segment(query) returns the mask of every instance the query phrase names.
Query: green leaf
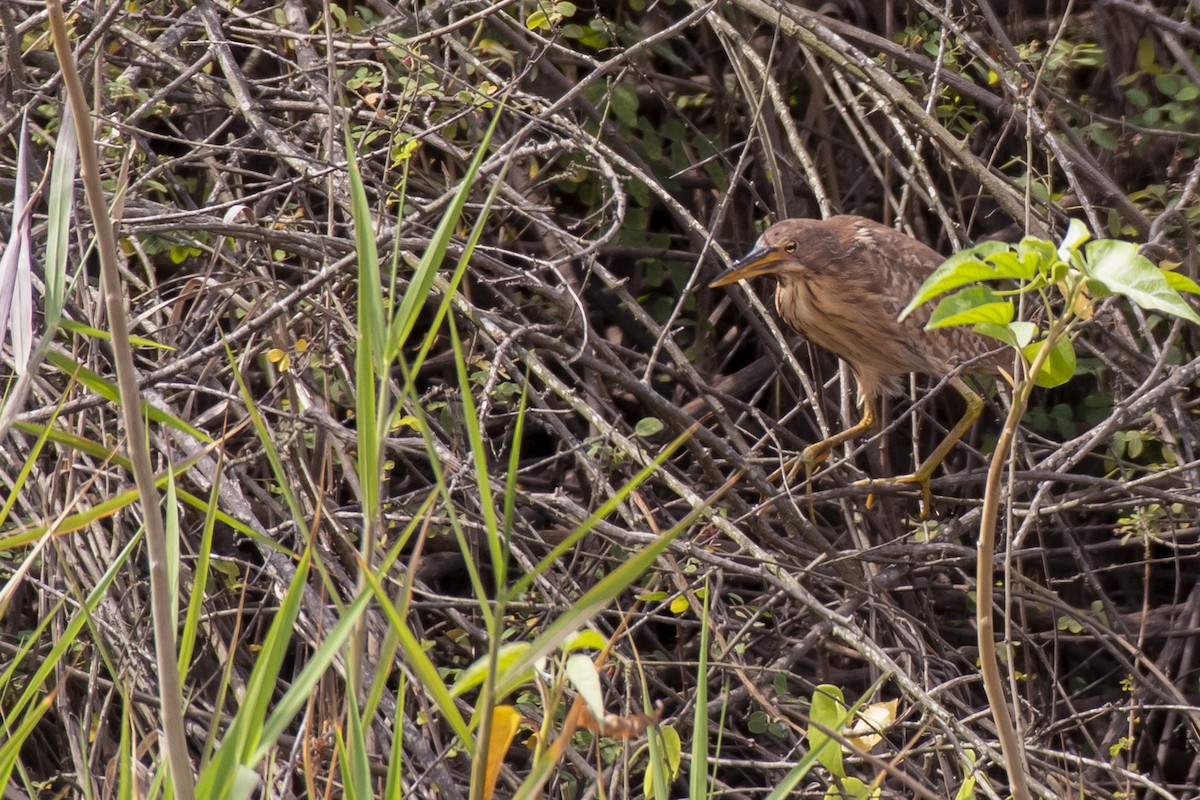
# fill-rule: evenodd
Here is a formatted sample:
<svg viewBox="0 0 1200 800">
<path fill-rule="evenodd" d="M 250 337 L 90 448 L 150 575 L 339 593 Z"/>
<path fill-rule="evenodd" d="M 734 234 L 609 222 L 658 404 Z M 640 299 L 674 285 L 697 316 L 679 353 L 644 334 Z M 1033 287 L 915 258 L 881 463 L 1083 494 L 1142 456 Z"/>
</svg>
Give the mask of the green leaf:
<svg viewBox="0 0 1200 800">
<path fill-rule="evenodd" d="M 1150 100 L 1149 93 L 1142 89 L 1133 87 L 1126 90 L 1126 97 L 1132 106 L 1139 108 L 1144 108 L 1149 105 Z"/>
<path fill-rule="evenodd" d="M 548 28 L 550 27 L 548 15 L 544 10 L 535 10 L 526 18 L 526 27 L 530 30 L 535 30 L 543 27 Z"/>
<path fill-rule="evenodd" d="M 1155 77 L 1155 86 L 1162 94 L 1173 98 L 1178 92 L 1183 84 L 1181 77 L 1173 73 L 1161 73 Z"/>
<path fill-rule="evenodd" d="M 1033 279 L 1040 269 L 1045 269 L 1046 263 L 1056 261 L 1052 247 L 1049 248 L 1049 258 L 1045 257 L 1043 249 L 1037 249 L 1019 244 L 1015 251 L 1009 250 L 995 253 L 987 259 L 993 269 L 993 276 L 988 279 L 1013 278 L 1025 281 Z M 1048 248 L 1050 243 L 1044 243 Z"/>
<path fill-rule="evenodd" d="M 567 677 L 576 690 L 583 698 L 589 709 L 597 720 L 604 720 L 605 712 L 603 701 L 603 694 L 599 676 L 592 658 L 580 653 L 575 653 L 568 657 L 565 669 Z"/>
<path fill-rule="evenodd" d="M 826 729 L 837 731 L 843 725 L 846 715 L 843 693 L 839 687 L 827 684 L 816 686 L 813 692 L 810 713 L 812 723 L 818 723 Z M 818 762 L 833 775 L 843 779 L 846 774 L 844 768 L 840 744 L 816 726 L 810 723 L 807 733 L 810 751 L 817 753 Z"/>
<path fill-rule="evenodd" d="M 458 678 L 448 691 L 452 697 L 457 697 L 462 695 L 467 691 L 481 684 L 487 675 L 490 664 L 488 656 L 484 655 L 461 672 Z M 514 642 L 500 646 L 496 661 L 497 672 L 503 673 L 510 665 L 524 658 L 529 649 L 529 644 L 525 642 Z"/>
<path fill-rule="evenodd" d="M 1015 317 L 1015 308 L 1012 302 L 1002 297 L 989 287 L 983 286 L 971 286 L 941 300 L 932 315 L 925 329 L 932 329 L 980 323 L 989 323 L 997 325 L 1006 325 Z"/>
<path fill-rule="evenodd" d="M 985 242 L 977 246 L 953 255 L 944 262 L 926 279 L 910 302 L 900 314 L 899 318 L 902 322 L 913 310 L 930 300 L 949 291 L 977 281 L 1020 276 L 998 273 L 994 265 L 988 264 L 985 259 L 998 253 L 1010 251 L 1009 245 L 1001 242 Z"/>
<path fill-rule="evenodd" d="M 881 796 L 882 791 L 881 787 L 873 788 L 856 777 L 846 777 L 841 782 L 841 786 L 829 786 L 824 797 L 828 800 L 875 800 Z"/>
<path fill-rule="evenodd" d="M 1087 126 L 1083 130 L 1096 145 L 1107 151 L 1111 152 L 1116 150 L 1118 143 L 1117 139 L 1107 126 L 1102 123 L 1097 122 Z"/>
<path fill-rule="evenodd" d="M 1129 242 L 1114 240 L 1099 240 L 1088 246 L 1086 252 L 1086 273 L 1110 292 L 1123 295 L 1142 308 L 1160 311 L 1200 324 L 1200 317 L 1172 286 L 1162 270 L 1137 252 L 1137 246 Z"/>
<path fill-rule="evenodd" d="M 663 747 L 665 759 L 670 770 L 672 780 L 678 775 L 682 762 L 682 743 L 680 735 L 673 725 L 665 725 L 660 728 L 661 743 Z"/>
<path fill-rule="evenodd" d="M 1161 68 L 1157 61 L 1155 43 L 1148 38 L 1144 37 L 1139 39 L 1137 49 L 1137 62 L 1139 70 L 1148 75 L 1156 75 L 1161 72 Z"/>
<path fill-rule="evenodd" d="M 1200 285 L 1187 276 L 1171 270 L 1161 270 L 1171 288 L 1179 292 L 1185 292 L 1193 294 L 1200 294 Z"/>
<path fill-rule="evenodd" d="M 964 781 L 960 788 L 956 794 L 954 800 L 976 800 L 977 795 L 974 790 L 977 778 L 975 771 L 975 755 L 973 750 L 967 748 L 963 750 L 963 763 Z"/>
<path fill-rule="evenodd" d="M 593 629 L 586 628 L 567 637 L 561 647 L 564 653 L 572 653 L 579 650 L 603 650 L 607 644 L 607 639 L 601 634 Z"/>
<path fill-rule="evenodd" d="M 1044 388 L 1051 388 L 1064 384 L 1074 376 L 1076 368 L 1076 358 L 1072 342 L 1068 337 L 1064 336 L 1059 338 L 1034 378 L 1037 386 Z M 1044 338 L 1023 348 L 1023 352 L 1030 364 L 1034 363 L 1038 355 L 1047 342 Z"/>
<path fill-rule="evenodd" d="M 621 122 L 631 127 L 636 127 L 639 102 L 635 89 L 627 83 L 617 83 L 612 86 L 610 102 L 613 113 Z"/>
<path fill-rule="evenodd" d="M 973 328 L 974 332 L 997 340 L 1007 345 L 1019 348 L 1021 345 L 1018 344 L 1014 334 L 1008 325 L 1001 325 L 983 322 L 976 324 Z"/>
<path fill-rule="evenodd" d="M 664 428 L 662 421 L 654 417 L 647 417 L 640 420 L 635 427 L 635 432 L 638 436 L 645 437 L 649 437 L 661 432 Z"/>
<path fill-rule="evenodd" d="M 1057 251 L 1059 258 L 1067 262 L 1071 261 L 1071 253 L 1078 251 L 1079 247 L 1092 237 L 1085 224 L 1080 220 L 1072 218 L 1069 223 L 1067 231 Z"/>
</svg>

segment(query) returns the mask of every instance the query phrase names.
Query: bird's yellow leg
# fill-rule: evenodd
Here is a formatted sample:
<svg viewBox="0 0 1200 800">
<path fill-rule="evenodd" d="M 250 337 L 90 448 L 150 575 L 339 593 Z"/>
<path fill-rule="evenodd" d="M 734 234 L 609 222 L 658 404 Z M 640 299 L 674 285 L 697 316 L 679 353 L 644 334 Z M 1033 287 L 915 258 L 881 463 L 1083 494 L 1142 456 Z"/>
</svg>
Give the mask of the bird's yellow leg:
<svg viewBox="0 0 1200 800">
<path fill-rule="evenodd" d="M 960 377 L 953 377 L 950 382 L 966 401 L 966 410 L 961 419 L 930 454 L 922 462 L 913 473 L 888 479 L 860 481 L 859 485 L 917 484 L 921 489 L 921 508 L 920 517 L 923 521 L 930 516 L 932 505 L 930 484 L 933 473 L 953 447 L 971 427 L 982 413 L 984 402 L 981 396 L 972 389 Z"/>
<path fill-rule="evenodd" d="M 813 497 L 812 476 L 826 459 L 832 449 L 846 442 L 861 438 L 875 428 L 878 422 L 874 406 L 874 397 L 864 397 L 864 413 L 862 419 L 854 425 L 830 437 L 807 446 L 796 460 L 789 465 L 786 472 L 789 480 L 793 477 L 800 466 L 804 466 L 806 481 L 806 494 L 811 518 L 813 511 Z"/>
</svg>

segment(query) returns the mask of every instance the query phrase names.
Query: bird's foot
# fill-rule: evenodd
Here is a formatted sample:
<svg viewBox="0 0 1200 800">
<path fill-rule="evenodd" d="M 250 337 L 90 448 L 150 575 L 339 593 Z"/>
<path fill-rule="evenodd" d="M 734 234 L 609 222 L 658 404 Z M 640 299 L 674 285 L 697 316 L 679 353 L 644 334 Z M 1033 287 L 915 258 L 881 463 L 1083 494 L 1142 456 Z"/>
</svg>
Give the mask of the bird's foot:
<svg viewBox="0 0 1200 800">
<path fill-rule="evenodd" d="M 805 448 L 797 460 L 797 464 L 802 464 L 805 470 L 806 486 L 806 496 L 810 521 L 815 520 L 815 512 L 813 488 L 813 477 L 827 459 L 831 448 L 824 442 L 818 442 Z"/>
<path fill-rule="evenodd" d="M 925 520 L 931 516 L 932 506 L 931 474 L 920 470 L 910 474 L 884 479 L 868 479 L 857 481 L 854 485 L 872 488 L 880 486 L 887 486 L 916 484 L 920 489 L 921 496 L 920 519 Z M 867 499 L 868 509 L 873 505 L 875 497 L 874 493 L 870 493 Z"/>
</svg>

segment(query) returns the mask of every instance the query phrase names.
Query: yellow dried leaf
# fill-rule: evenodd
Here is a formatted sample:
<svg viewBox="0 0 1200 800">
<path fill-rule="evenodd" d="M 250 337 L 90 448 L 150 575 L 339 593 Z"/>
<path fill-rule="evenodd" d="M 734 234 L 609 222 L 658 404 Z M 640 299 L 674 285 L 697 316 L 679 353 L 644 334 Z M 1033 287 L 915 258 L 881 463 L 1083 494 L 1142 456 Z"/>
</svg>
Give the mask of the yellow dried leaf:
<svg viewBox="0 0 1200 800">
<path fill-rule="evenodd" d="M 895 722 L 898 708 L 898 699 L 871 704 L 861 709 L 855 722 L 846 732 L 846 738 L 853 747 L 864 752 L 869 751 L 882 740 L 882 734 Z M 843 747 L 846 752 L 851 752 L 849 748 Z"/>
<path fill-rule="evenodd" d="M 493 708 L 491 732 L 486 755 L 487 761 L 483 796 L 484 800 L 492 800 L 496 781 L 506 753 L 514 737 L 522 718 L 520 713 L 514 706 L 500 705 Z"/>
</svg>

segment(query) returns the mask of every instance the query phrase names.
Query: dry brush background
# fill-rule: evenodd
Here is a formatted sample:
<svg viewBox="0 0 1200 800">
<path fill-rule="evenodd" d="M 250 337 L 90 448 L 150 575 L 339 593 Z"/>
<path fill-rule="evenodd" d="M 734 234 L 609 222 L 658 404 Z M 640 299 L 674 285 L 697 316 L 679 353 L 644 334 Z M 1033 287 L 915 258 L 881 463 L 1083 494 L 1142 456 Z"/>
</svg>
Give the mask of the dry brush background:
<svg viewBox="0 0 1200 800">
<path fill-rule="evenodd" d="M 186 693 L 198 737 L 221 708 L 206 674 L 245 675 L 291 563 L 269 544 L 302 548 L 249 427 L 226 349 L 248 380 L 335 581 L 313 586 L 294 645 L 297 665 L 320 637 L 327 591 L 353 592 L 358 511 L 351 463 L 356 277 L 342 126 L 349 123 L 378 220 L 380 251 L 415 265 L 493 115 L 501 118 L 465 216 L 472 224 L 489 189 L 501 185 L 453 312 L 470 351 L 475 394 L 496 485 L 503 486 L 520 390 L 528 390 L 513 557 L 528 566 L 694 421 L 703 420 L 685 448 L 577 547 L 513 612 L 535 627 L 656 533 L 669 528 L 741 469 L 738 485 L 645 579 L 637 607 L 605 688 L 613 712 L 641 711 L 637 659 L 667 721 L 688 733 L 698 639 L 695 591 L 710 584 L 714 712 L 726 709 L 717 787 L 729 797 L 761 796 L 794 761 L 813 685 L 832 682 L 854 698 L 883 674 L 902 714 L 879 757 L 896 760 L 882 783 L 884 797 L 953 797 L 963 781 L 962 748 L 971 748 L 1001 794 L 1005 783 L 976 670 L 971 578 L 985 459 L 1007 401 L 993 390 L 984 419 L 935 480 L 937 524 L 917 525 L 913 495 L 883 495 L 871 506 L 855 479 L 904 471 L 960 414 L 958 398 L 917 379 L 911 398 L 892 403 L 884 433 L 816 479 L 810 520 L 801 483 L 767 477 L 807 443 L 854 415 L 852 385 L 831 357 L 781 333 L 763 288 L 707 291 L 706 282 L 753 242 L 763 220 L 851 212 L 898 225 L 945 253 L 985 238 L 1059 234 L 1073 215 L 1103 235 L 1133 239 L 1194 277 L 1200 142 L 1200 36 L 1191 4 L 1161 2 L 763 2 L 389 2 L 146 1 L 69 7 L 82 74 L 92 78 L 100 139 L 127 259 L 125 278 L 136 334 L 170 347 L 138 350 L 145 397 L 220 441 L 221 509 L 262 535 L 253 539 L 219 528 L 215 547 L 227 576 L 207 597 L 204 637 Z M 1084 371 L 1064 388 L 1035 394 L 1007 484 L 1006 607 L 998 609 L 1033 775 L 1048 797 L 1200 797 L 1198 338 L 1186 325 L 1104 304 L 1079 338 Z M 110 350 L 98 337 L 64 332 L 0 447 L 0 480 L 13 487 L 44 422 L 96 447 L 58 440 L 41 452 L 0 533 L 7 536 L 125 492 L 131 476 L 103 455 L 122 435 L 114 405 L 70 377 L 69 363 L 111 378 Z M 117 688 L 146 699 L 156 693 L 143 571 L 131 565 L 107 593 L 22 761 L 33 778 L 75 797 L 83 780 L 104 780 Z M 43 165 L 61 122 L 62 88 L 38 2 L 0 1 L 0 233 L 8 236 L 19 115 L 28 112 Z M 140 522 L 125 510 L 55 539 L 4 615 L 0 663 L 59 598 L 85 594 Z M 406 561 L 416 578 L 412 620 L 440 667 L 461 670 L 482 647 L 458 548 L 435 514 L 422 555 Z M 459 513 L 480 518 L 448 340 L 418 377 Z M 408 790 L 415 796 L 465 797 L 467 767 L 427 706 L 409 683 Z M 388 519 L 405 526 L 428 495 L 432 477 L 419 436 L 402 426 L 389 441 Z M 580 747 L 549 787 L 553 797 L 597 797 L 641 776 L 628 751 Z M 80 212 L 67 317 L 104 328 L 84 214 Z M 301 745 L 339 713 L 332 674 L 292 752 L 280 751 L 275 796 L 298 796 Z M 194 454 L 199 445 L 159 425 L 150 434 L 162 467 Z M 183 476 L 181 488 L 205 496 L 218 463 L 214 451 Z M 204 515 L 182 507 L 186 564 Z M 0 551 L 0 576 L 9 577 L 24 553 Z M 615 608 L 596 621 L 609 634 L 627 614 Z M 515 752 L 500 786 L 527 767 Z M 146 703 L 143 736 L 153 731 L 153 703 Z M 669 605 L 681 593 L 694 603 L 681 613 Z M 81 740 L 100 763 L 80 764 Z M 869 782 L 879 763 L 856 766 Z"/>
</svg>

